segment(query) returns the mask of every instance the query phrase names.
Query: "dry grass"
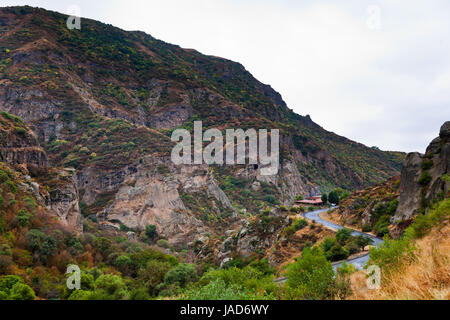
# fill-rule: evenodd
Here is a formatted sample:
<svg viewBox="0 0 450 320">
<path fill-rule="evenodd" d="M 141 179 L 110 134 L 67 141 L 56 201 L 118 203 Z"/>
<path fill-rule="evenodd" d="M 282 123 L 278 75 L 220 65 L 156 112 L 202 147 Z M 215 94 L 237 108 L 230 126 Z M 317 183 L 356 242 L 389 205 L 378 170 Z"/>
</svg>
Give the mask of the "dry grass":
<svg viewBox="0 0 450 320">
<path fill-rule="evenodd" d="M 426 237 L 416 241 L 417 250 L 417 257 L 414 262 L 406 263 L 399 270 L 383 278 L 381 290 L 367 290 L 365 273 L 359 272 L 353 275 L 351 281 L 354 294 L 350 299 L 363 300 L 450 300 L 450 224 L 447 224 L 439 230 L 435 229 Z"/>
</svg>

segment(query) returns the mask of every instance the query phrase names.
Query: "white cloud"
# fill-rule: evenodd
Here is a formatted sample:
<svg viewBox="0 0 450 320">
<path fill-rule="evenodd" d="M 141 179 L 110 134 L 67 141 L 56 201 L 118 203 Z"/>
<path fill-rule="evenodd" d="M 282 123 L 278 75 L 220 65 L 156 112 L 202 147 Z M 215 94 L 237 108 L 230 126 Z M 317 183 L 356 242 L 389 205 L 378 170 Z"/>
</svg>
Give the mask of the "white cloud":
<svg viewBox="0 0 450 320">
<path fill-rule="evenodd" d="M 142 30 L 157 38 L 188 48 L 194 48 L 205 54 L 220 56 L 242 63 L 255 77 L 279 91 L 289 106 L 301 115 L 310 114 L 314 120 L 327 129 L 368 145 L 376 145 L 384 149 L 423 152 L 430 140 L 436 136 L 442 123 L 450 118 L 450 3 L 445 0 L 428 1 L 372 0 L 352 0 L 338 5 L 335 1 L 260 1 L 250 0 L 218 1 L 197 0 L 187 1 L 164 0 L 92 1 L 80 0 L 82 15 L 130 30 Z M 76 1 L 4 1 L 6 5 L 27 4 L 63 11 Z M 366 10 L 370 4 L 380 8 L 380 29 L 370 29 L 367 22 L 374 15 Z"/>
</svg>

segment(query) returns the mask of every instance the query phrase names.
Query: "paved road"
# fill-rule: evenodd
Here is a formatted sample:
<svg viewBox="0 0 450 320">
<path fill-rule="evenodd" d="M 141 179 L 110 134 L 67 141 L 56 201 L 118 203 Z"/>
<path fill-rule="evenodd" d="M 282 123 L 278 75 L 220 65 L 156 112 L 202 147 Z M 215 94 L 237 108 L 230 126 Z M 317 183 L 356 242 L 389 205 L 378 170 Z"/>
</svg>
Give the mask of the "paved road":
<svg viewBox="0 0 450 320">
<path fill-rule="evenodd" d="M 344 228 L 344 227 L 334 223 L 325 220 L 320 217 L 320 213 L 321 214 L 328 211 L 330 209 L 323 209 L 315 211 L 306 213 L 300 215 L 307 219 L 315 222 L 322 225 L 327 228 L 337 231 Z M 353 264 L 357 270 L 362 270 L 367 263 L 369 259 L 369 254 L 357 258 L 346 260 L 347 264 Z M 383 240 L 367 233 L 363 233 L 355 230 L 352 234 L 354 236 L 358 236 L 362 235 L 362 236 L 370 238 L 373 242 L 373 246 L 379 246 L 383 241 Z M 333 264 L 335 271 L 343 262 Z"/>
<path fill-rule="evenodd" d="M 314 221 L 319 224 L 323 225 L 323 226 L 332 230 L 337 231 L 346 228 L 342 226 L 328 221 L 321 218 L 319 215 L 329 210 L 328 208 L 319 210 L 298 215 L 298 217 L 303 217 L 311 221 Z M 363 270 L 369 259 L 369 254 L 351 259 L 346 260 L 345 262 L 354 266 L 358 270 Z M 377 246 L 383 243 L 383 240 L 367 233 L 363 233 L 355 230 L 352 234 L 354 236 L 359 236 L 361 235 L 369 238 L 373 241 L 372 245 Z M 333 269 L 336 271 L 344 262 L 337 262 L 333 264 Z M 280 278 L 273 281 L 279 283 L 283 283 L 287 281 L 287 278 Z"/>
</svg>

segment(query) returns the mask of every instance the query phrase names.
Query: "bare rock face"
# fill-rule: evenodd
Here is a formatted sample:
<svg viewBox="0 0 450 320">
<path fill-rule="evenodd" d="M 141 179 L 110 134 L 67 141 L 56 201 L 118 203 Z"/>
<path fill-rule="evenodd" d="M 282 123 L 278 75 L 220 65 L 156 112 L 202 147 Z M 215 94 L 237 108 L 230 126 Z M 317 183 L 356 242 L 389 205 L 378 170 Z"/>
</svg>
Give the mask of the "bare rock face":
<svg viewBox="0 0 450 320">
<path fill-rule="evenodd" d="M 430 204 L 433 200 L 442 198 L 448 195 L 449 184 L 444 177 L 449 173 L 450 165 L 450 122 L 448 121 L 442 126 L 439 137 L 432 141 L 430 145 L 427 149 L 426 155 L 422 155 L 418 153 L 410 153 L 407 157 L 402 170 L 401 177 L 399 205 L 396 213 L 392 220 L 395 223 L 410 220 L 416 215 L 423 211 L 424 206 Z"/>
<path fill-rule="evenodd" d="M 2 123 L 0 127 L 0 161 L 4 162 L 10 165 L 21 164 L 32 164 L 38 166 L 47 166 L 47 158 L 45 153 L 38 143 L 36 135 L 18 119 L 13 118 L 9 119 L 7 114 L 0 116 Z"/>
<path fill-rule="evenodd" d="M 206 165 L 196 166 L 175 166 L 169 159 L 148 157 L 143 158 L 143 162 L 132 169 L 126 168 L 120 173 L 116 172 L 110 176 L 96 175 L 92 172 L 79 177 L 79 185 L 92 190 L 117 190 L 109 206 L 98 216 L 101 223 L 114 224 L 118 226 L 122 224 L 134 230 L 143 230 L 149 225 L 155 225 L 159 234 L 175 246 L 181 246 L 193 241 L 207 231 L 207 227 L 196 217 L 196 213 L 188 209 L 182 199 L 182 194 L 189 194 L 195 197 L 205 197 L 213 206 L 220 206 L 232 209 L 231 202 L 223 191 L 217 186 L 217 182 L 212 178 Z M 93 202 L 96 195 L 84 193 L 84 201 Z"/>
<path fill-rule="evenodd" d="M 75 171 L 67 169 L 57 171 L 59 179 L 56 187 L 50 190 L 47 202 L 47 208 L 58 217 L 58 221 L 69 229 L 78 233 L 82 233 L 82 219 L 79 204 L 79 196 L 77 187 Z"/>
</svg>

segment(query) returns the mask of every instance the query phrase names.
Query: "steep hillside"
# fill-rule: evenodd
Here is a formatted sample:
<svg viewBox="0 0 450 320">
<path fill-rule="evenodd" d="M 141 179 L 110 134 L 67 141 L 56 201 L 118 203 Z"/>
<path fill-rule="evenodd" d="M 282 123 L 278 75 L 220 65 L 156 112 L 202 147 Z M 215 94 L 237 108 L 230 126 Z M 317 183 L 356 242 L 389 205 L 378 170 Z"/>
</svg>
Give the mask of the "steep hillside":
<svg viewBox="0 0 450 320">
<path fill-rule="evenodd" d="M 414 220 L 419 214 L 427 214 L 428 210 L 436 203 L 450 196 L 449 190 L 450 146 L 450 122 L 446 121 L 441 128 L 439 137 L 433 140 L 428 147 L 425 154 L 413 153 L 408 154 L 402 169 L 401 176 L 393 178 L 379 185 L 356 192 L 351 195 L 340 203 L 340 207 L 329 215 L 329 218 L 341 223 L 367 231 L 373 231 L 381 237 L 389 233 L 397 238 Z"/>
<path fill-rule="evenodd" d="M 238 228 L 245 215 L 256 215 L 269 207 L 291 203 L 298 194 L 312 195 L 336 186 L 352 189 L 368 186 L 398 174 L 404 154 L 384 152 L 357 143 L 324 130 L 309 118 L 297 115 L 290 110 L 277 92 L 256 80 L 242 65 L 222 58 L 207 56 L 163 42 L 141 32 L 128 32 L 92 20 L 82 19 L 82 30 L 69 30 L 66 26 L 67 16 L 45 10 L 26 7 L 0 8 L 0 108 L 23 118 L 36 133 L 42 147 L 46 150 L 50 166 L 75 168 L 80 204 L 84 216 L 97 215 L 103 227 L 119 229 L 121 225 L 140 232 L 149 225 L 155 225 L 159 233 L 180 248 L 212 231 L 220 236 L 228 229 Z M 209 166 L 174 167 L 169 158 L 172 145 L 169 138 L 173 129 L 181 127 L 192 129 L 194 120 L 202 120 L 204 129 L 214 127 L 224 130 L 228 128 L 277 128 L 281 130 L 281 154 L 282 168 L 276 176 L 263 177 L 258 166 L 217 167 Z"/>
<path fill-rule="evenodd" d="M 367 290 L 367 275 L 362 272 L 357 273 L 352 276 L 352 285 L 353 295 L 351 299 L 364 300 L 450 300 L 450 294 L 450 198 L 438 203 L 426 216 L 420 216 L 406 231 L 405 235 L 400 240 L 389 240 L 378 249 L 371 249 L 371 264 L 377 264 L 382 270 L 381 288 L 377 290 Z"/>
</svg>

